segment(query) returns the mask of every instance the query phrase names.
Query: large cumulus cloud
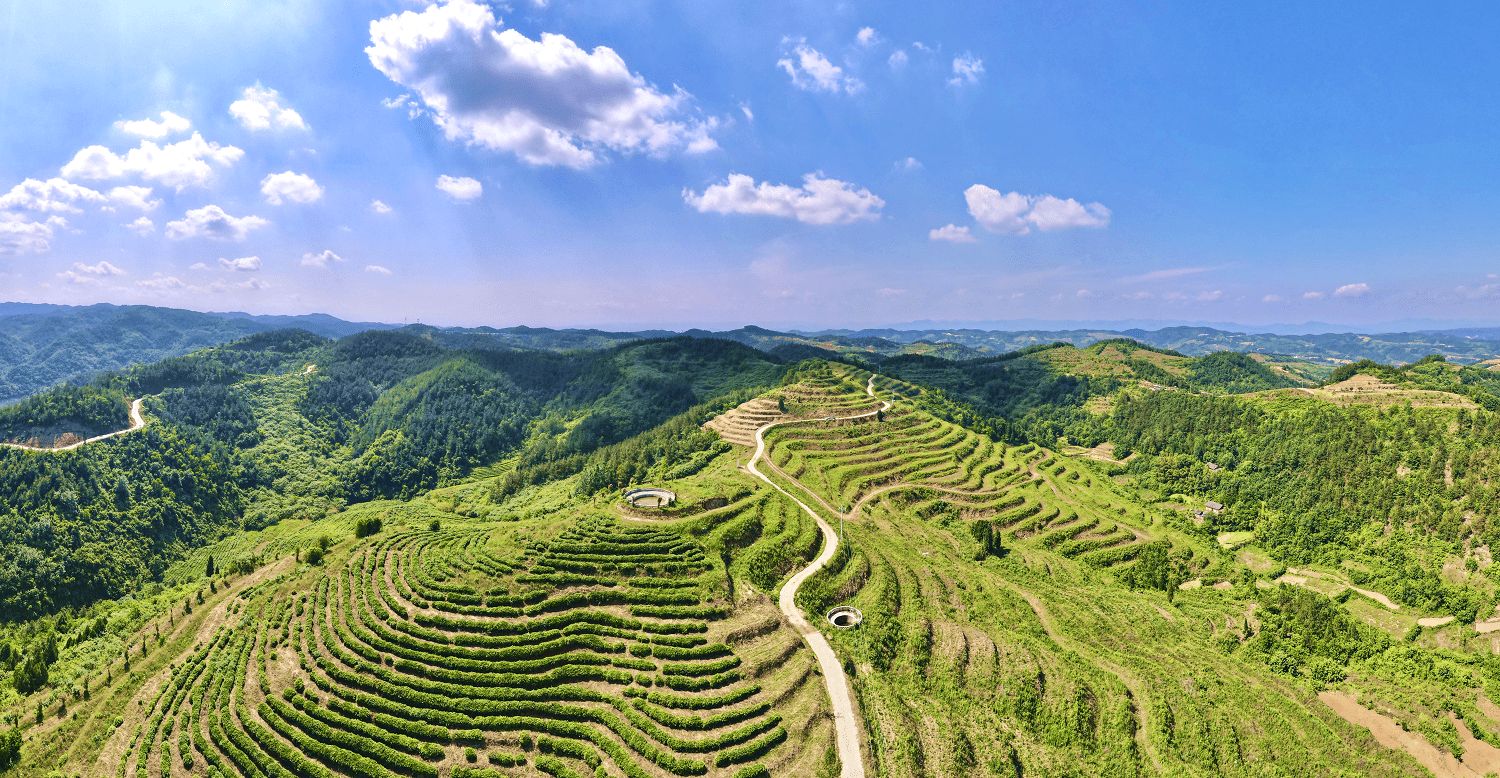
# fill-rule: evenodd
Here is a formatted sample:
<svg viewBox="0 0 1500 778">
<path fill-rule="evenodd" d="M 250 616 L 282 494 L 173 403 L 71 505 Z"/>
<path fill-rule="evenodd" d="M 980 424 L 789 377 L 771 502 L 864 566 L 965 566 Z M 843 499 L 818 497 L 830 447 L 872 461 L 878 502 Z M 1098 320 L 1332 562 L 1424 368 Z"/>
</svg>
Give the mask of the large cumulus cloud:
<svg viewBox="0 0 1500 778">
<path fill-rule="evenodd" d="M 417 92 L 434 120 L 450 138 L 512 153 L 530 164 L 587 168 L 600 162 L 602 152 L 665 154 L 680 150 L 703 151 L 717 147 L 708 134 L 716 121 L 684 119 L 681 115 L 690 95 L 679 89 L 665 94 L 630 71 L 618 53 L 602 45 L 588 52 L 563 35 L 543 33 L 537 41 L 502 25 L 488 7 L 468 0 L 453 1 L 372 21 L 370 46 L 365 50 L 374 66 L 394 81 Z"/>
</svg>

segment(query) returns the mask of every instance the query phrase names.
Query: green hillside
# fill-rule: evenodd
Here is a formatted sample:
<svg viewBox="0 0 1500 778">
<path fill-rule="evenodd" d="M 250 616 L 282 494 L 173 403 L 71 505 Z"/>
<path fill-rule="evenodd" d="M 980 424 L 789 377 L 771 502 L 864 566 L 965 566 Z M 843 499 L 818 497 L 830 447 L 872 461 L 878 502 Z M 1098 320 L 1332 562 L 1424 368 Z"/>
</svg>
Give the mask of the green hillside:
<svg viewBox="0 0 1500 778">
<path fill-rule="evenodd" d="M 87 387 L 46 393 L 11 414 L 113 423 L 122 403 L 145 395 L 146 428 L 66 452 L 0 451 L 5 517 L 0 517 L 0 718 L 1 761 L 16 775 L 163 776 L 652 776 L 834 776 L 851 757 L 870 775 L 1423 775 L 1426 756 L 1383 747 L 1357 719 L 1409 732 L 1434 753 L 1462 757 L 1500 744 L 1500 714 L 1488 697 L 1500 670 L 1481 625 L 1500 612 L 1488 549 L 1498 532 L 1492 454 L 1500 425 L 1486 382 L 1435 359 L 1404 369 L 1371 363 L 1334 377 L 1461 399 L 1410 406 L 1340 401 L 1341 384 L 1308 388 L 1242 354 L 1193 358 L 1126 339 L 959 362 L 910 354 L 885 360 L 878 375 L 858 365 L 812 360 L 789 364 L 733 340 L 641 339 L 601 350 L 454 349 L 414 332 L 367 332 L 334 341 L 285 329 L 101 377 Z M 783 590 L 835 653 L 825 667 L 776 605 Z M 755 451 L 702 425 L 765 431 L 759 479 L 747 468 Z M 642 484 L 672 491 L 669 505 L 635 508 L 624 494 Z M 835 604 L 859 607 L 865 621 L 846 632 L 822 619 Z M 835 716 L 834 675 L 846 682 L 856 719 Z M 855 724 L 857 755 L 835 746 L 839 722 Z"/>
<path fill-rule="evenodd" d="M 12 564 L 0 579 L 0 620 L 39 615 L 65 605 L 82 606 L 99 596 L 117 597 L 148 581 L 189 549 L 240 529 L 258 529 L 286 519 L 321 519 L 354 503 L 387 498 L 409 499 L 514 457 L 526 443 L 529 456 L 576 457 L 642 432 L 709 398 L 778 383 L 784 368 L 764 355 L 732 342 L 686 339 L 641 342 L 611 350 L 565 354 L 450 350 L 404 333 L 367 332 L 334 342 L 299 330 L 283 329 L 98 378 L 88 388 L 58 388 L 0 412 L 0 429 L 7 438 L 29 439 L 38 429 L 89 434 L 125 428 L 124 399 L 146 396 L 147 430 L 71 451 L 38 453 L 0 447 L 0 479 L 13 528 L 0 534 L 0 556 Z M 115 532 L 121 543 L 103 542 Z"/>
</svg>

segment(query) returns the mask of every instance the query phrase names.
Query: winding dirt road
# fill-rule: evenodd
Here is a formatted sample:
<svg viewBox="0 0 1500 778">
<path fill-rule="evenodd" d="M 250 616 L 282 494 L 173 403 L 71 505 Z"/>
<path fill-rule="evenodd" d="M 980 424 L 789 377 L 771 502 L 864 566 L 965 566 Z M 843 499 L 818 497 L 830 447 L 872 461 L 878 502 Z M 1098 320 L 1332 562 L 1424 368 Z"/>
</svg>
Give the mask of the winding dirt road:
<svg viewBox="0 0 1500 778">
<path fill-rule="evenodd" d="M 841 778 L 864 778 L 865 772 L 860 747 L 858 726 L 847 681 L 837 657 L 820 631 L 806 620 L 795 603 L 796 592 L 805 580 L 829 562 L 837 551 L 839 540 L 837 533 L 820 515 L 758 470 L 756 464 L 766 453 L 765 432 L 778 425 L 808 420 L 794 420 L 766 424 L 756 430 L 756 452 L 746 465 L 748 471 L 796 503 L 817 523 L 824 537 L 824 550 L 809 566 L 794 575 L 781 589 L 778 606 L 791 624 L 811 647 L 818 661 L 834 711 L 838 755 L 842 765 Z M 882 407 L 876 411 L 835 419 L 842 420 L 866 418 L 890 409 L 891 403 L 882 400 Z M 867 385 L 867 394 L 874 398 L 873 381 L 876 376 L 872 374 Z"/>
<path fill-rule="evenodd" d="M 0 443 L 1 446 L 31 451 L 48 452 L 57 452 L 70 450 L 80 446 L 135 431 L 144 427 L 146 423 L 141 412 L 141 408 L 144 398 L 138 398 L 131 403 L 129 415 L 132 424 L 129 428 L 89 438 L 67 446 L 54 448 L 38 447 L 13 443 Z"/>
</svg>

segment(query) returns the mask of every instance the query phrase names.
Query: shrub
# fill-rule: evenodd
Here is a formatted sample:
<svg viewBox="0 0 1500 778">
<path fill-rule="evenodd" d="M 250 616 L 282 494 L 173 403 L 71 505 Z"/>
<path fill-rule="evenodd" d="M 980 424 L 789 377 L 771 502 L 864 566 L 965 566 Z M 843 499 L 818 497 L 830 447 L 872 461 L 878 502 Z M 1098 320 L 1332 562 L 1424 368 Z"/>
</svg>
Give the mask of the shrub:
<svg viewBox="0 0 1500 778">
<path fill-rule="evenodd" d="M 365 538 L 379 533 L 382 529 L 382 522 L 380 518 L 375 516 L 365 516 L 356 520 L 354 527 L 354 533 L 356 538 Z"/>
<path fill-rule="evenodd" d="M 0 735 L 0 770 L 6 769 L 19 761 L 22 739 L 21 728 L 14 727 Z"/>
</svg>

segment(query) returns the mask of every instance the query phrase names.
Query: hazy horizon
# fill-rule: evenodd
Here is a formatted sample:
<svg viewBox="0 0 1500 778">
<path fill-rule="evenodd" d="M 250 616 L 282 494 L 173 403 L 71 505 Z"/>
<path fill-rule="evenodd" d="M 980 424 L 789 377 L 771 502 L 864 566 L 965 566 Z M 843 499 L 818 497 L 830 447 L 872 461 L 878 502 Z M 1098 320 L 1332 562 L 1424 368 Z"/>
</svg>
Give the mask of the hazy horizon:
<svg viewBox="0 0 1500 778">
<path fill-rule="evenodd" d="M 306 311 L 299 313 L 274 313 L 239 310 L 206 310 L 182 306 L 180 309 L 218 316 L 329 316 L 346 321 L 394 325 L 425 324 L 442 328 L 470 328 L 489 327 L 499 329 L 518 326 L 622 332 L 661 330 L 680 332 L 697 329 L 719 332 L 754 326 L 777 331 L 806 333 L 877 330 L 914 331 L 937 329 L 980 330 L 994 332 L 1102 330 L 1115 331 L 1138 330 L 1152 331 L 1175 327 L 1203 327 L 1250 334 L 1303 335 L 1342 333 L 1370 334 L 1500 328 L 1495 322 L 1427 319 L 1408 319 L 1374 323 L 1365 326 L 1322 322 L 1289 322 L 1247 323 L 1222 321 L 1129 319 L 1119 320 L 1054 320 L 1038 319 L 947 321 L 920 320 L 855 327 L 819 326 L 806 323 L 753 321 L 639 322 L 597 322 L 544 324 L 532 321 L 438 320 L 405 319 L 398 321 L 377 318 L 357 319 L 336 316 L 325 311 Z M 5 310 L 7 305 L 55 305 L 0 300 L 0 318 L 15 314 Z M 90 304 L 118 305 L 106 300 Z"/>
</svg>

